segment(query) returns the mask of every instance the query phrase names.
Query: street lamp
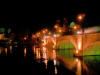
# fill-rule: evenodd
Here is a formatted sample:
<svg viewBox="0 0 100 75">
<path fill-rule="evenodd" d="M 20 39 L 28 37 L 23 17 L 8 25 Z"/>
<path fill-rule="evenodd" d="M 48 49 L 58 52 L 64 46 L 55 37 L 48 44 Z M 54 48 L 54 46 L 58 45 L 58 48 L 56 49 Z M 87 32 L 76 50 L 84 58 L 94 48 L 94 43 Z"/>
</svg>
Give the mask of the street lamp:
<svg viewBox="0 0 100 75">
<path fill-rule="evenodd" d="M 48 34 L 51 35 L 51 32 L 49 30 Z"/>
<path fill-rule="evenodd" d="M 55 29 L 59 28 L 59 24 L 55 24 L 54 27 Z"/>
<path fill-rule="evenodd" d="M 82 24 L 86 15 L 83 13 L 82 14 L 78 14 L 77 16 L 77 20 L 80 24 L 82 29 L 82 35 L 83 33 L 82 38 L 82 51 L 83 49 L 83 41 L 84 29 Z"/>
<path fill-rule="evenodd" d="M 77 16 L 77 20 L 80 22 L 82 22 L 84 19 L 86 15 L 84 13 L 82 14 L 78 14 Z"/>
</svg>

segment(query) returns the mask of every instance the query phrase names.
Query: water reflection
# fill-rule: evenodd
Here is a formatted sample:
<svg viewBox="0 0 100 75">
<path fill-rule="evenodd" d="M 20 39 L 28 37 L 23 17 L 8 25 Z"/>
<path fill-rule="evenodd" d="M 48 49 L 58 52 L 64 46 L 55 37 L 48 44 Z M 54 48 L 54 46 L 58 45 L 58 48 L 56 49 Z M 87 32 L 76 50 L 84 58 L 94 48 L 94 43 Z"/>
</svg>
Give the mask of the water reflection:
<svg viewBox="0 0 100 75">
<path fill-rule="evenodd" d="M 0 54 L 1 56 L 2 48 L 2 47 L 0 47 Z"/>
<path fill-rule="evenodd" d="M 13 45 L 9 46 L 10 53 L 12 53 L 12 46 Z"/>
<path fill-rule="evenodd" d="M 93 67 L 91 67 L 92 64 L 93 66 L 94 64 L 95 68 L 99 65 L 95 65 L 94 62 L 97 64 L 98 62 L 100 64 L 100 59 L 97 59 L 97 58 L 93 61 L 89 60 L 94 58 L 97 56 L 91 56 L 91 58 L 88 57 L 90 56 L 84 57 L 77 57 L 79 58 L 75 57 L 71 57 L 73 56 L 69 57 L 69 55 L 67 58 L 66 54 L 62 55 L 61 55 L 56 51 L 58 50 L 53 50 L 55 49 L 51 50 L 49 49 L 44 46 L 40 48 L 36 48 L 35 46 L 33 47 L 32 48 L 35 55 L 36 53 L 36 57 L 34 58 L 39 59 L 41 59 L 39 60 L 44 59 L 41 61 L 43 61 L 46 67 L 47 70 L 48 68 L 48 62 L 52 60 L 53 61 L 54 69 L 54 73 L 57 75 L 58 75 L 59 72 L 57 67 L 58 65 L 58 68 L 61 63 L 65 68 L 70 70 L 71 71 L 75 73 L 75 75 L 99 75 L 99 70 L 97 73 L 96 69 L 95 71 Z M 100 70 L 100 66 L 98 67 Z M 100 56 L 97 57 L 100 58 Z"/>
<path fill-rule="evenodd" d="M 16 52 L 13 46 L 11 44 L 10 46 L 2 47 L 0 47 L 0 56 L 7 56 L 14 55 L 15 51 Z"/>
<path fill-rule="evenodd" d="M 82 69 L 81 62 L 77 57 L 76 59 L 76 64 L 77 62 L 76 68 L 77 66 L 76 75 L 81 75 L 82 73 Z"/>
<path fill-rule="evenodd" d="M 56 75 L 57 73 L 57 65 L 56 54 L 56 50 L 47 50 L 49 49 L 44 46 L 40 48 L 38 48 L 35 46 L 33 46 L 32 49 L 33 53 L 34 51 L 35 57 L 37 60 L 41 60 L 42 58 L 42 62 L 45 64 L 45 68 L 48 69 L 48 63 L 51 59 L 53 61 L 54 67 L 54 71 Z"/>
<path fill-rule="evenodd" d="M 5 49 L 5 54 L 7 57 L 7 53 L 8 49 L 6 47 Z"/>
<path fill-rule="evenodd" d="M 24 48 L 24 55 L 25 57 L 27 53 L 27 49 L 25 48 Z"/>
<path fill-rule="evenodd" d="M 46 66 L 46 70 L 47 69 L 48 61 L 49 60 L 45 59 L 44 62 Z"/>
</svg>

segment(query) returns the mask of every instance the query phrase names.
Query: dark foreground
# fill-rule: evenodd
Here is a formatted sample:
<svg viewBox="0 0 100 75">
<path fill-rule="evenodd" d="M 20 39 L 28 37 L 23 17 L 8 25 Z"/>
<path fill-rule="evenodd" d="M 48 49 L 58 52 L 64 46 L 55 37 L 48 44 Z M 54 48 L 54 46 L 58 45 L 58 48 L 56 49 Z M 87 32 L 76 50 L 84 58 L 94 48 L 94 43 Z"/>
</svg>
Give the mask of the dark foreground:
<svg viewBox="0 0 100 75">
<path fill-rule="evenodd" d="M 24 54 L 24 50 L 26 46 L 20 46 L 22 45 L 15 47 L 12 46 L 11 50 L 10 47 L 4 48 L 6 47 L 0 47 L 0 63 L 1 73 L 4 75 L 6 72 L 6 74 L 15 75 L 15 74 L 22 75 L 20 74 L 24 75 L 22 74 L 33 75 L 100 75 L 99 71 L 100 69 L 100 56 L 92 56 L 84 57 L 80 63 L 75 57 L 74 59 L 76 60 L 71 62 L 73 63 L 71 63 L 68 65 L 68 63 L 67 62 L 70 62 L 68 61 L 66 62 L 67 57 L 66 58 L 61 60 L 58 57 L 59 61 L 59 65 L 56 65 L 55 67 L 54 62 L 53 60 L 48 60 L 47 62 L 47 66 L 45 62 L 44 64 L 44 59 L 42 58 L 38 59 L 37 60 L 35 56 L 37 55 L 33 54 L 30 46 L 28 47 L 27 48 L 27 53 L 25 57 Z M 77 67 L 73 62 L 77 61 L 75 62 L 79 62 L 78 63 Z M 68 69 L 67 66 L 72 68 L 73 69 Z M 72 64 L 72 65 L 70 66 L 69 65 L 71 64 Z M 74 69 L 73 66 L 72 67 L 73 64 L 74 66 Z M 84 58 L 84 62 L 83 60 Z"/>
</svg>

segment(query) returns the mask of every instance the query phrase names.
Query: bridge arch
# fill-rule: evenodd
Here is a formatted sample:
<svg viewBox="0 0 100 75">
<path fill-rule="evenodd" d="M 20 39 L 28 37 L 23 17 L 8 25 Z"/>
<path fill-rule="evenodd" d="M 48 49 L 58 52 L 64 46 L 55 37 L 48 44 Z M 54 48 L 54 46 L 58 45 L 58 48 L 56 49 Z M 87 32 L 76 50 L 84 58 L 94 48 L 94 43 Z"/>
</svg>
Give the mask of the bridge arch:
<svg viewBox="0 0 100 75">
<path fill-rule="evenodd" d="M 64 44 L 66 47 L 64 48 L 72 48 L 70 47 L 77 49 L 77 37 L 73 35 L 70 35 L 66 36 L 58 37 L 56 40 L 56 45 L 57 49 L 59 46 Z"/>
<path fill-rule="evenodd" d="M 75 49 L 75 48 L 74 44 L 70 41 L 67 41 L 63 42 L 57 45 L 57 49 Z"/>
</svg>

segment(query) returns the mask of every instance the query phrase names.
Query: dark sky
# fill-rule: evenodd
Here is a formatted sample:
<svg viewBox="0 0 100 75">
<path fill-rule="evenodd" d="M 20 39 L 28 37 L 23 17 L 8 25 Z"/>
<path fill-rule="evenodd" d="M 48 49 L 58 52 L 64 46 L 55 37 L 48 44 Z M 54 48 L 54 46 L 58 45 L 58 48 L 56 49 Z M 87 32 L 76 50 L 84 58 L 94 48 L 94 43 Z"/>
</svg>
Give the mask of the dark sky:
<svg viewBox="0 0 100 75">
<path fill-rule="evenodd" d="M 86 25 L 87 27 L 90 26 L 100 25 L 100 11 L 99 6 L 95 6 L 93 2 L 93 4 L 91 4 L 91 1 L 90 4 L 88 3 L 87 7 L 86 4 L 79 5 L 75 4 L 74 5 L 70 3 L 70 4 L 67 3 L 62 5 L 55 3 L 54 5 L 56 6 L 52 6 L 52 4 L 49 5 L 47 4 L 43 6 L 43 4 L 39 5 L 40 4 L 32 6 L 30 4 L 28 7 L 28 5 L 17 8 L 18 7 L 12 8 L 12 6 L 5 9 L 1 10 L 2 11 L 0 15 L 0 25 L 1 27 L 4 26 L 8 28 L 9 27 L 11 27 L 17 30 L 22 31 L 26 29 L 30 29 L 34 31 L 36 31 L 44 27 L 47 27 L 52 25 L 50 24 L 54 24 L 56 20 L 56 19 L 60 18 L 58 19 L 63 19 L 63 17 L 67 17 L 69 22 L 74 21 L 77 14 L 80 13 L 86 13 Z"/>
</svg>

